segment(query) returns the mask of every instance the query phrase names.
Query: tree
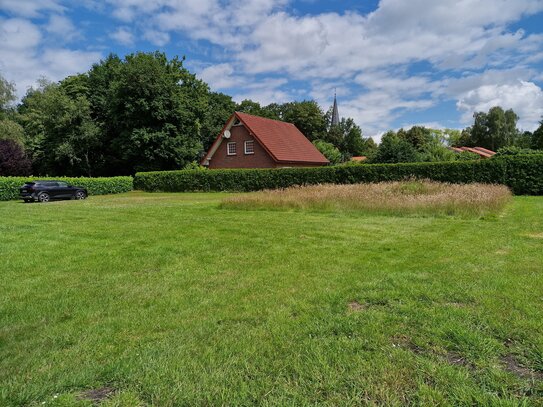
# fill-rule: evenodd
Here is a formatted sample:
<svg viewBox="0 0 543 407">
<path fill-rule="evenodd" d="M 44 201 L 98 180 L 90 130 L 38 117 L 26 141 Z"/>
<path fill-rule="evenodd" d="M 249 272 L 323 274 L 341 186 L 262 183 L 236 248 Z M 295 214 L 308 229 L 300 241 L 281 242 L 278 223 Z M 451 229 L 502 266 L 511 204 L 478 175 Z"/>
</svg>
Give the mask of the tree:
<svg viewBox="0 0 543 407">
<path fill-rule="evenodd" d="M 96 158 L 95 150 L 99 145 L 99 138 L 100 130 L 91 117 L 90 104 L 85 95 L 81 94 L 74 97 L 69 96 L 62 84 L 58 84 L 42 81 L 38 89 L 31 89 L 23 99 L 20 109 L 21 117 L 27 136 L 27 145 L 33 157 L 37 171 L 44 174 L 81 175 L 92 176 Z"/>
<path fill-rule="evenodd" d="M 534 149 L 539 150 L 543 150 L 543 120 L 540 121 L 540 126 L 533 132 L 532 136 L 532 140 L 531 147 Z"/>
<path fill-rule="evenodd" d="M 15 94 L 15 88 L 14 84 L 8 81 L 0 75 L 0 119 L 4 118 L 7 111 L 10 103 L 14 101 L 16 97 Z"/>
<path fill-rule="evenodd" d="M 402 138 L 410 143 L 413 147 L 419 151 L 422 151 L 427 144 L 433 141 L 432 130 L 421 126 L 414 126 L 406 131 L 402 129 L 397 132 L 398 137 Z"/>
<path fill-rule="evenodd" d="M 326 142 L 322 140 L 316 140 L 312 142 L 318 150 L 333 164 L 337 164 L 342 162 L 342 154 L 333 144 Z"/>
<path fill-rule="evenodd" d="M 208 107 L 205 113 L 201 128 L 201 140 L 204 152 L 208 150 L 215 139 L 222 129 L 229 117 L 233 114 L 236 109 L 236 104 L 230 96 L 220 93 L 210 93 L 208 97 Z"/>
<path fill-rule="evenodd" d="M 516 127 L 518 117 L 511 108 L 505 112 L 502 107 L 497 106 L 490 109 L 487 113 L 477 111 L 474 115 L 474 123 L 470 130 L 470 138 L 469 142 L 471 146 L 477 146 L 486 148 L 495 151 L 500 148 L 514 145 L 519 135 L 519 132 Z"/>
<path fill-rule="evenodd" d="M 197 158 L 202 150 L 202 139 L 210 135 L 202 135 L 202 130 L 211 131 L 204 126 L 213 126 L 211 122 L 206 123 L 206 114 L 209 102 L 209 87 L 183 67 L 183 61 L 176 57 L 170 60 L 161 52 L 147 53 L 138 52 L 121 59 L 117 55 L 112 55 L 92 67 L 88 74 L 89 99 L 91 103 L 92 115 L 101 129 L 102 151 L 104 160 L 98 171 L 100 175 L 129 174 L 137 171 L 179 169 Z"/>
<path fill-rule="evenodd" d="M 321 139 L 326 133 L 326 123 L 324 113 L 316 101 L 303 101 L 301 102 L 292 102 L 284 104 L 280 107 L 281 119 L 284 121 L 292 123 L 311 141 Z"/>
<path fill-rule="evenodd" d="M 31 162 L 25 154 L 23 146 L 17 141 L 10 139 L 0 140 L 0 176 L 25 176 L 31 174 Z"/>
<path fill-rule="evenodd" d="M 419 157 L 414 146 L 403 138 L 398 136 L 394 131 L 390 131 L 382 136 L 381 142 L 371 162 L 378 163 L 388 163 L 411 162 L 417 162 Z"/>
<path fill-rule="evenodd" d="M 272 119 L 277 120 L 282 120 L 277 114 L 276 105 L 271 105 L 270 104 L 271 108 L 262 107 L 260 103 L 247 99 L 241 102 L 237 107 L 237 111 L 253 115 Z"/>
</svg>

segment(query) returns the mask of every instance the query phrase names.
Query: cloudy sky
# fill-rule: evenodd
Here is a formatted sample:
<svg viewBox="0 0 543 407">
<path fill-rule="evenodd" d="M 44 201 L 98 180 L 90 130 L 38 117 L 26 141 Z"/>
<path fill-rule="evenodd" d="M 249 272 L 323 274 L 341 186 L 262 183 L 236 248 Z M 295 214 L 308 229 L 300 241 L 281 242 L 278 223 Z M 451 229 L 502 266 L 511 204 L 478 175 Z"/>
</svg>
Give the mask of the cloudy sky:
<svg viewBox="0 0 543 407">
<path fill-rule="evenodd" d="M 170 56 L 186 56 L 186 66 L 216 90 L 232 95 L 237 102 L 249 97 L 264 104 L 294 100 L 315 99 L 326 109 L 331 105 L 336 87 L 341 115 L 353 117 L 367 135 L 377 136 L 386 129 L 421 124 L 437 127 L 461 128 L 471 123 L 473 111 L 487 110 L 495 104 L 514 109 L 520 117 L 520 128 L 533 131 L 543 114 L 543 0 L 156 0 L 0 0 L 0 74 L 15 83 L 20 96 L 41 76 L 56 81 L 70 74 L 84 71 L 111 52 L 123 55 L 136 51 L 163 50 Z"/>
</svg>

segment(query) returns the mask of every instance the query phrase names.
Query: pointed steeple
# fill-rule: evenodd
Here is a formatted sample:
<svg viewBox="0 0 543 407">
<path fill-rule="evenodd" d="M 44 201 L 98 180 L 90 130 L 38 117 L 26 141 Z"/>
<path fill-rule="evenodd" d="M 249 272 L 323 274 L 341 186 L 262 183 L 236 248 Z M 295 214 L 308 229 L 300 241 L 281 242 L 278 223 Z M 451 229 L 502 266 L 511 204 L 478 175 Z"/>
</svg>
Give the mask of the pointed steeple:
<svg viewBox="0 0 543 407">
<path fill-rule="evenodd" d="M 334 93 L 334 100 L 332 117 L 331 122 L 331 126 L 335 126 L 339 125 L 340 121 L 339 113 L 338 110 L 337 99 L 336 90 Z"/>
</svg>

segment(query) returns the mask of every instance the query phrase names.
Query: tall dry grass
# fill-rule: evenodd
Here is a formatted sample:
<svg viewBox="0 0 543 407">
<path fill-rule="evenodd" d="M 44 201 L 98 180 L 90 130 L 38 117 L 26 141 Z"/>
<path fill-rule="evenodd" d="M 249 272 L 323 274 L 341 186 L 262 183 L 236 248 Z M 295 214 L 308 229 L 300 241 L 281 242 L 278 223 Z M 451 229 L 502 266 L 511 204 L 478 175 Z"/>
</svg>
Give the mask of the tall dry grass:
<svg viewBox="0 0 543 407">
<path fill-rule="evenodd" d="M 276 190 L 268 190 L 229 197 L 221 202 L 221 208 L 244 209 L 290 209 L 328 211 L 356 211 L 379 214 L 408 215 L 414 214 L 423 215 L 481 216 L 498 213 L 511 199 L 511 193 L 507 186 L 483 184 L 450 184 L 431 181 L 414 181 L 401 182 L 386 182 L 370 184 L 337 185 L 329 184 L 294 187 Z"/>
</svg>

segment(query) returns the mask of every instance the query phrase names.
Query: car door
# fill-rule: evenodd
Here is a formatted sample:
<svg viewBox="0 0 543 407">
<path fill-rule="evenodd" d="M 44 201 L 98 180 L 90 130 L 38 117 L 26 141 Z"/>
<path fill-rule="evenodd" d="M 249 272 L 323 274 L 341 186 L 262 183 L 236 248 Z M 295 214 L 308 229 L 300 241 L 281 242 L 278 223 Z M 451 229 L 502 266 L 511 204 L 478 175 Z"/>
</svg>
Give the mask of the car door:
<svg viewBox="0 0 543 407">
<path fill-rule="evenodd" d="M 57 182 L 47 181 L 49 182 L 44 182 L 42 187 L 43 191 L 44 192 L 48 193 L 51 198 L 57 198 L 60 192 L 59 187 Z"/>
<path fill-rule="evenodd" d="M 66 182 L 57 182 L 56 185 L 55 189 L 56 193 L 56 198 L 68 198 L 72 196 L 73 194 L 72 190 L 68 185 Z"/>
</svg>

